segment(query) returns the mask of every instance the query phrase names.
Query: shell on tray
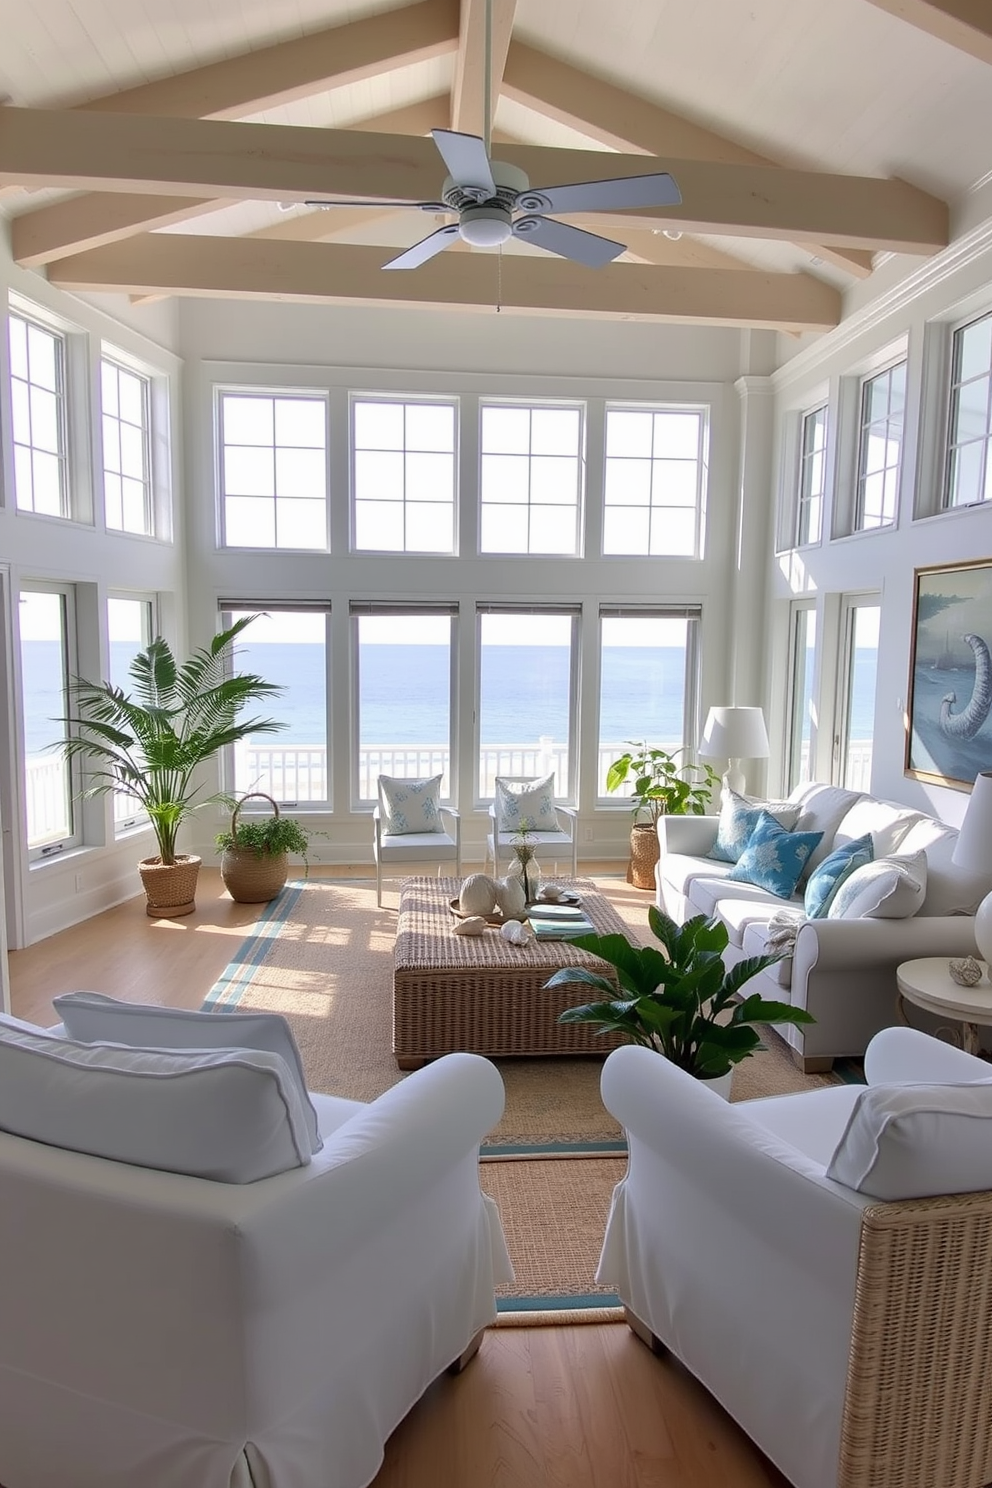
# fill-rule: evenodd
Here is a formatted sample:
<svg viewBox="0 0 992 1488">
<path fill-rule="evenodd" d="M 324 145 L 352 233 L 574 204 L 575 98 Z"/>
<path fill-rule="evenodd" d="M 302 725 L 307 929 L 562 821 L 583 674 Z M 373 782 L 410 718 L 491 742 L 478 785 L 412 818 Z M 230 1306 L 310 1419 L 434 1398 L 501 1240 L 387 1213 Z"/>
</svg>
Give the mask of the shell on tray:
<svg viewBox="0 0 992 1488">
<path fill-rule="evenodd" d="M 524 945 L 534 938 L 534 932 L 530 925 L 525 922 L 510 920 L 500 927 L 500 935 L 512 944 L 520 946 Z"/>
<path fill-rule="evenodd" d="M 459 899 L 459 906 L 462 913 L 473 916 L 491 914 L 495 908 L 497 901 L 496 885 L 491 877 L 483 873 L 477 873 L 468 876 L 462 884 Z"/>
<path fill-rule="evenodd" d="M 559 901 L 561 897 L 561 890 L 558 885 L 551 883 L 543 884 L 538 893 L 538 900 L 551 903 Z"/>
<path fill-rule="evenodd" d="M 453 934 L 463 936 L 482 936 L 487 928 L 487 920 L 481 915 L 469 915 L 457 922 L 453 928 Z"/>
<path fill-rule="evenodd" d="M 507 920 L 522 918 L 526 908 L 526 896 L 522 880 L 515 875 L 495 881 L 496 902 L 501 913 Z"/>
<path fill-rule="evenodd" d="M 968 987 L 977 985 L 981 981 L 983 973 L 981 965 L 972 955 L 962 958 L 950 959 L 949 964 L 949 973 L 953 981 L 959 985 Z"/>
</svg>

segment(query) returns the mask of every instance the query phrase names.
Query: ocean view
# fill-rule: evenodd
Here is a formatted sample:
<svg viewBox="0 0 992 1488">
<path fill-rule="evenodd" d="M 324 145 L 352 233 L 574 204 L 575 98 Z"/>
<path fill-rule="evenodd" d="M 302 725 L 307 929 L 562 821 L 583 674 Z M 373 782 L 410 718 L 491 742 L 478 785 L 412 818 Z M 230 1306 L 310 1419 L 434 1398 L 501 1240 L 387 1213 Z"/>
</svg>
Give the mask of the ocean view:
<svg viewBox="0 0 992 1488">
<path fill-rule="evenodd" d="M 442 646 L 377 644 L 362 646 L 360 676 L 362 745 L 446 743 L 448 737 L 449 651 Z M 481 679 L 482 744 L 535 743 L 543 735 L 562 742 L 568 734 L 569 653 L 565 646 L 486 646 Z M 630 738 L 664 742 L 682 736 L 683 655 L 680 647 L 608 647 L 603 681 L 601 738 L 613 742 Z M 285 691 L 259 712 L 286 719 L 290 726 L 275 736 L 283 743 L 316 743 L 325 733 L 325 678 L 322 647 L 307 644 L 243 643 L 239 647 L 239 665 L 283 686 Z M 28 752 L 38 752 L 60 737 L 58 684 L 59 662 L 57 643 L 47 641 L 23 642 Z M 871 738 L 874 704 L 875 651 L 859 651 L 856 659 L 852 738 Z M 123 683 L 135 646 L 122 642 L 115 646 L 111 671 Z"/>
</svg>

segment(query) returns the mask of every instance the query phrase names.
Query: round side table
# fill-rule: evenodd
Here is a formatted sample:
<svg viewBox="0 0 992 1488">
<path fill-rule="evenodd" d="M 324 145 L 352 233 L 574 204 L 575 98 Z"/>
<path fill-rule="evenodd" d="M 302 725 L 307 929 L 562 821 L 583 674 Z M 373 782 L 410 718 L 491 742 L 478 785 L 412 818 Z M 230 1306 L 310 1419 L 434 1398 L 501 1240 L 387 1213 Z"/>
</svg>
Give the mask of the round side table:
<svg viewBox="0 0 992 1488">
<path fill-rule="evenodd" d="M 970 988 L 953 982 L 948 969 L 949 957 L 927 957 L 908 961 L 897 966 L 896 977 L 900 998 L 938 1016 L 950 1016 L 961 1022 L 960 1046 L 968 1053 L 979 1053 L 979 1027 L 992 1025 L 992 986 L 987 962 L 980 962 L 983 973 L 981 981 Z M 904 1022 L 906 1016 L 900 1006 Z"/>
</svg>

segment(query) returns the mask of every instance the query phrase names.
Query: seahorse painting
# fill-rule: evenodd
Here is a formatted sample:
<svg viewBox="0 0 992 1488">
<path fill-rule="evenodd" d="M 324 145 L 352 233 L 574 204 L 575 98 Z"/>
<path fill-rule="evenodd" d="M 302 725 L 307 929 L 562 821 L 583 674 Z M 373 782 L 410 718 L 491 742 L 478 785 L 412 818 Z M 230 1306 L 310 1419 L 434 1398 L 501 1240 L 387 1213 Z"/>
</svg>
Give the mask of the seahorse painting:
<svg viewBox="0 0 992 1488">
<path fill-rule="evenodd" d="M 975 679 L 971 699 L 961 713 L 952 713 L 951 709 L 956 701 L 956 693 L 952 691 L 946 694 L 940 702 L 939 728 L 946 737 L 971 739 L 975 736 L 992 710 L 992 660 L 987 643 L 979 636 L 968 632 L 962 638 L 972 649 L 975 656 Z"/>
</svg>

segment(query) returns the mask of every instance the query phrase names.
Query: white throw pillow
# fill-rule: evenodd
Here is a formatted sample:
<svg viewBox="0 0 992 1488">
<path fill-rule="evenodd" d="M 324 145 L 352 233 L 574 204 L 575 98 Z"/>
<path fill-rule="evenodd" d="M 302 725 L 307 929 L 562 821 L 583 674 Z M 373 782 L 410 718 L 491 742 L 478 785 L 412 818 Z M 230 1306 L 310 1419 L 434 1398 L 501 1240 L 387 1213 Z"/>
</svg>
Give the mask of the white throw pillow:
<svg viewBox="0 0 992 1488">
<path fill-rule="evenodd" d="M 925 898 L 927 877 L 925 852 L 921 851 L 911 855 L 881 858 L 860 867 L 842 882 L 828 908 L 827 919 L 904 918 L 912 916 L 919 910 Z"/>
<path fill-rule="evenodd" d="M 921 813 L 911 808 L 901 807 L 866 797 L 855 803 L 845 815 L 837 827 L 834 841 L 836 848 L 866 835 L 871 835 L 875 859 L 882 858 L 901 850 L 903 840 L 912 826 L 921 820 Z"/>
<path fill-rule="evenodd" d="M 240 1048 L 263 1050 L 282 1057 L 297 1088 L 310 1134 L 312 1153 L 322 1150 L 316 1113 L 310 1100 L 298 1047 L 288 1022 L 281 1014 L 191 1010 L 125 1002 L 96 992 L 82 991 L 59 995 L 53 999 L 68 1037 L 82 1043 L 102 1042 L 156 1050 L 206 1050 Z"/>
<path fill-rule="evenodd" d="M 283 1057 L 268 1052 L 243 1049 L 175 1053 L 133 1049 L 109 1044 L 86 1044 L 38 1031 L 31 1034 L 0 1023 L 0 1130 L 38 1142 L 115 1161 L 229 1183 L 250 1183 L 312 1162 L 310 1138 L 297 1090 Z"/>
<path fill-rule="evenodd" d="M 800 805 L 800 815 L 795 829 L 802 832 L 818 831 L 823 834 L 818 845 L 810 855 L 800 882 L 804 883 L 811 873 L 834 848 L 837 828 L 847 812 L 861 797 L 861 793 L 830 785 L 815 782 L 798 785 L 790 795 L 790 800 Z"/>
<path fill-rule="evenodd" d="M 443 831 L 440 815 L 440 790 L 442 776 L 440 774 L 423 780 L 379 776 L 380 795 L 385 815 L 384 829 L 387 835 L 405 835 Z"/>
<path fill-rule="evenodd" d="M 524 782 L 509 781 L 501 777 L 495 779 L 495 801 L 499 830 L 505 832 L 519 831 L 525 820 L 532 831 L 559 831 L 554 796 L 554 773 L 542 778 Z"/>
<path fill-rule="evenodd" d="M 925 900 L 919 912 L 920 916 L 973 915 L 989 888 L 988 875 L 963 869 L 952 861 L 958 838 L 958 830 L 929 817 L 924 817 L 912 826 L 900 844 L 900 854 L 905 855 L 921 849 L 925 851 L 927 862 L 927 886 Z"/>
<path fill-rule="evenodd" d="M 882 1085 L 866 1088 L 857 1098 L 844 1131 L 826 1169 L 826 1176 L 859 1192 L 887 1201 L 992 1189 L 992 1080 L 952 1085 Z"/>
</svg>

